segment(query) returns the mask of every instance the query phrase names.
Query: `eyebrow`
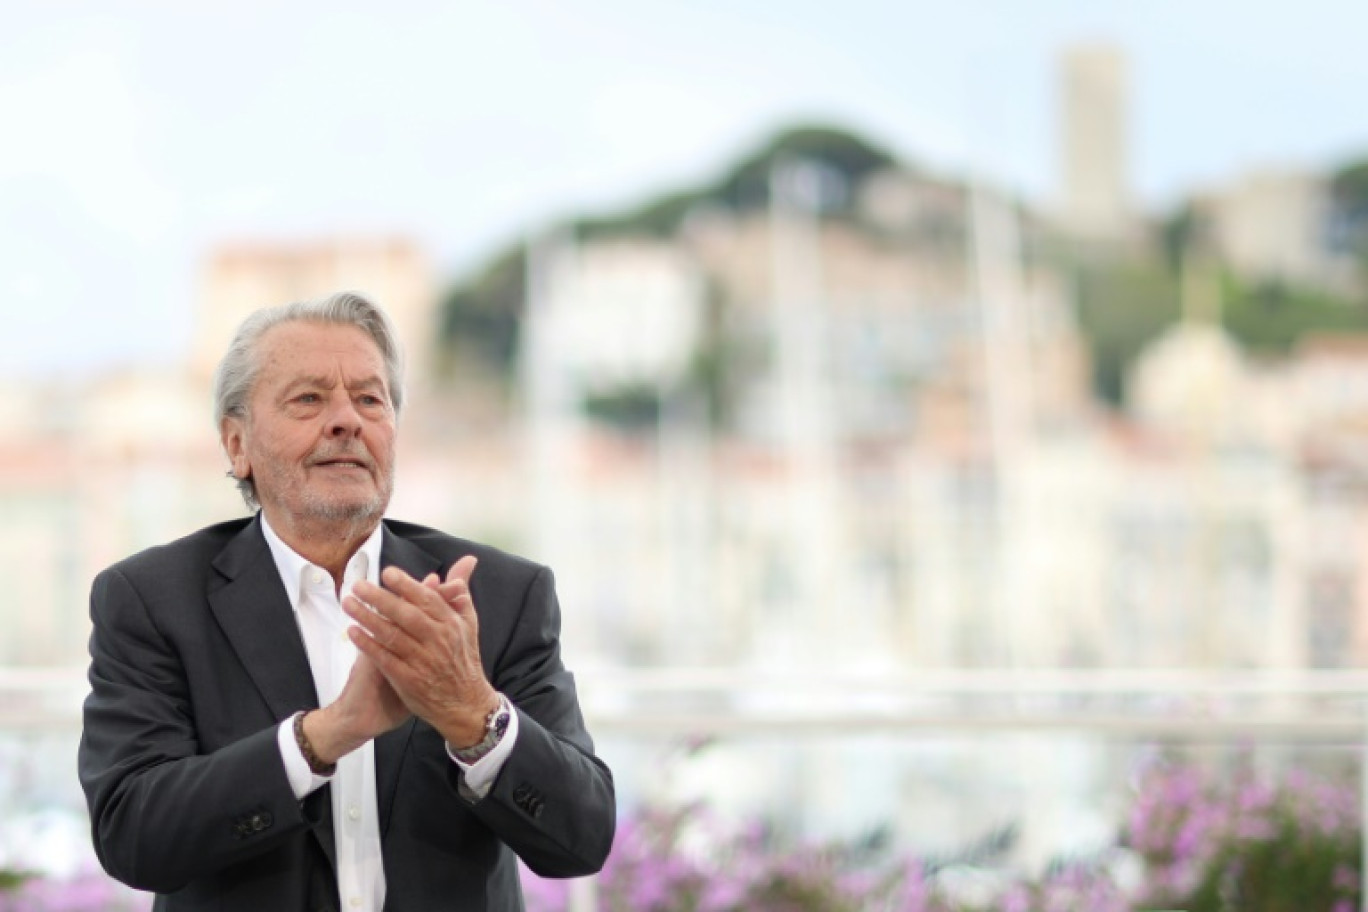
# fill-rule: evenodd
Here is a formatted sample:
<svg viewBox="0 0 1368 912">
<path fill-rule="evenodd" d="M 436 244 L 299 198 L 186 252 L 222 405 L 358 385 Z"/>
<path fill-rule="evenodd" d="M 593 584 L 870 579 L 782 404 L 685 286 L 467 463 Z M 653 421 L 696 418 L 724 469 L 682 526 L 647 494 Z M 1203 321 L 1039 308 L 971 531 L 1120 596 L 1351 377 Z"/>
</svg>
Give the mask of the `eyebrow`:
<svg viewBox="0 0 1368 912">
<path fill-rule="evenodd" d="M 287 384 L 283 394 L 288 395 L 302 388 L 313 387 L 330 388 L 334 385 L 331 377 L 322 375 L 312 375 L 299 377 Z M 373 389 L 386 390 L 385 381 L 376 374 L 362 379 L 344 384 L 344 388 L 350 391 Z"/>
<path fill-rule="evenodd" d="M 385 390 L 385 383 L 383 379 L 377 376 L 373 376 L 353 382 L 345 384 L 345 388 L 349 390 L 359 390 L 373 388 L 378 388 L 383 391 Z"/>
</svg>

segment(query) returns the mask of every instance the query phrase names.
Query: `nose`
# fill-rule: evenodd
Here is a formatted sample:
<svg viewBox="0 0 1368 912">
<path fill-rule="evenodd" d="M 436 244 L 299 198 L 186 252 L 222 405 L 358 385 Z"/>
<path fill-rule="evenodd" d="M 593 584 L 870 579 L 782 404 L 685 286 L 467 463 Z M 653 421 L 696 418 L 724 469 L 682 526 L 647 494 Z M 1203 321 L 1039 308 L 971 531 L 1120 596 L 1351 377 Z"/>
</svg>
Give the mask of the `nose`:
<svg viewBox="0 0 1368 912">
<path fill-rule="evenodd" d="M 334 398 L 327 416 L 326 434 L 330 437 L 342 438 L 358 436 L 362 429 L 362 418 L 349 397 L 342 396 Z"/>
</svg>

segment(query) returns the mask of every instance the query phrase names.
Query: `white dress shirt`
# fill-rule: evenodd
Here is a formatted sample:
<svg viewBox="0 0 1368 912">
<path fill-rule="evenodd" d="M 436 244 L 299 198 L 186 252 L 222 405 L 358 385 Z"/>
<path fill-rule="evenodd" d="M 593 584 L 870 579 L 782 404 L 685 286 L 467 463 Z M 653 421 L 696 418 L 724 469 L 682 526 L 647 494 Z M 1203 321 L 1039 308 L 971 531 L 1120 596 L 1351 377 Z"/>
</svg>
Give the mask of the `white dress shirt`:
<svg viewBox="0 0 1368 912">
<path fill-rule="evenodd" d="M 382 912 L 386 887 L 379 835 L 373 741 L 339 759 L 335 775 L 326 778 L 312 774 L 293 734 L 293 718 L 287 718 L 278 727 L 278 744 L 292 790 L 299 800 L 330 781 L 339 893 L 344 910 L 360 912 Z M 354 624 L 341 608 L 341 599 L 347 596 L 358 579 L 378 584 L 382 533 L 380 525 L 348 562 L 339 594 L 329 572 L 308 562 L 282 541 L 262 514 L 263 531 L 298 622 L 309 660 L 320 706 L 327 706 L 340 695 L 358 653 L 346 632 Z M 513 746 L 517 732 L 517 712 L 512 713 L 507 731 L 496 748 L 472 766 L 450 757 L 462 771 L 465 796 L 474 801 L 486 795 Z"/>
</svg>

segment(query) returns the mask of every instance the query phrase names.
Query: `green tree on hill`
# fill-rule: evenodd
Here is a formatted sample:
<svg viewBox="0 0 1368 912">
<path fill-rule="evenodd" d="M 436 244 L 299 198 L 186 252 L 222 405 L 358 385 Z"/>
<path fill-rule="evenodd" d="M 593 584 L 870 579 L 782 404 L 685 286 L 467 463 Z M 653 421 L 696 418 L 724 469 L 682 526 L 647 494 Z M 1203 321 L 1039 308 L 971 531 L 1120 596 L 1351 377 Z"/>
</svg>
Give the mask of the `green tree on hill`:
<svg viewBox="0 0 1368 912">
<path fill-rule="evenodd" d="M 871 172 L 898 164 L 891 154 L 848 131 L 826 126 L 804 125 L 784 130 L 711 182 L 701 187 L 677 189 L 622 212 L 570 220 L 568 227 L 577 238 L 630 237 L 671 237 L 678 231 L 685 217 L 699 206 L 719 206 L 739 213 L 768 206 L 770 169 L 778 162 L 799 160 L 816 163 L 852 187 Z M 446 295 L 442 309 L 442 335 L 447 347 L 458 360 L 474 360 L 508 379 L 511 375 L 526 292 L 526 246 L 519 242 L 500 252 L 471 278 L 455 286 Z M 839 208 L 850 206 L 847 198 Z"/>
</svg>

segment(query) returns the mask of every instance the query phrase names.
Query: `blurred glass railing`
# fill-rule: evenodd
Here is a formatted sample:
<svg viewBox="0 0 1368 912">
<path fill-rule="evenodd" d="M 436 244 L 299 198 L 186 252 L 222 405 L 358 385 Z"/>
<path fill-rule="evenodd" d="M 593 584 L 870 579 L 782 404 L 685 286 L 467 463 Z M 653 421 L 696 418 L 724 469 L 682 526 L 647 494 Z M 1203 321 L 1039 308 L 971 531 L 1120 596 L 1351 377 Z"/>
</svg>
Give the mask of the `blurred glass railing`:
<svg viewBox="0 0 1368 912">
<path fill-rule="evenodd" d="M 948 863 L 994 846 L 1000 864 L 1037 871 L 1055 859 L 1086 856 L 1115 841 L 1143 770 L 1173 754 L 1217 772 L 1241 766 L 1269 773 L 1303 768 L 1362 784 L 1368 716 L 1368 673 L 1354 671 L 1038 670 L 843 671 L 601 667 L 580 670 L 576 676 L 589 726 L 617 779 L 620 809 L 697 804 L 738 820 L 758 819 L 813 841 L 882 840 Z M 88 839 L 74 765 L 85 669 L 0 668 L 0 862 L 62 871 L 89 864 Z M 572 892 L 571 909 L 593 909 L 593 882 Z M 1368 801 L 1359 799 L 1359 820 L 1368 822 Z"/>
</svg>

